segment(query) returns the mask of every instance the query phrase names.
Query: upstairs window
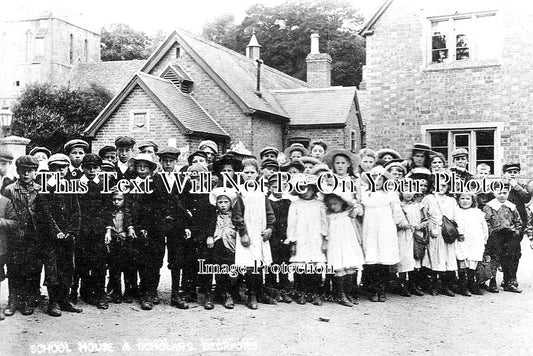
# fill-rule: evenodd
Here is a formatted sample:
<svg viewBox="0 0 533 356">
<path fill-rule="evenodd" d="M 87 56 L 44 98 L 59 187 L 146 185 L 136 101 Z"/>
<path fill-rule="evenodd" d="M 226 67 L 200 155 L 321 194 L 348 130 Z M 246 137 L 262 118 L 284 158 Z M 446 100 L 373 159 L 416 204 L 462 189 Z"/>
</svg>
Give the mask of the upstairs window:
<svg viewBox="0 0 533 356">
<path fill-rule="evenodd" d="M 434 18 L 430 19 L 431 33 L 430 47 L 431 49 L 431 63 L 450 63 L 458 61 L 476 60 L 478 61 L 499 59 L 500 53 L 497 18 L 496 13 L 488 13 L 468 14 Z"/>
</svg>

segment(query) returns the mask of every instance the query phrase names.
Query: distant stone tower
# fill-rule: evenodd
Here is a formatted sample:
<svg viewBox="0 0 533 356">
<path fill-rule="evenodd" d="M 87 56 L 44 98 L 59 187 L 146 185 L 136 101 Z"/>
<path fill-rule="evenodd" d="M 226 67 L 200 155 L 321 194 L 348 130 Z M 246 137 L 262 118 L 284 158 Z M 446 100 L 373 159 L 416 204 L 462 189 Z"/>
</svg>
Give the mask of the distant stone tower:
<svg viewBox="0 0 533 356">
<path fill-rule="evenodd" d="M 26 85 L 36 82 L 41 83 L 50 83 L 54 85 L 66 85 L 66 78 L 72 67 L 79 62 L 100 62 L 100 35 L 89 30 L 55 17 L 49 12 L 36 18 L 23 20 L 11 21 L 0 23 L 0 107 L 9 107 Z"/>
</svg>

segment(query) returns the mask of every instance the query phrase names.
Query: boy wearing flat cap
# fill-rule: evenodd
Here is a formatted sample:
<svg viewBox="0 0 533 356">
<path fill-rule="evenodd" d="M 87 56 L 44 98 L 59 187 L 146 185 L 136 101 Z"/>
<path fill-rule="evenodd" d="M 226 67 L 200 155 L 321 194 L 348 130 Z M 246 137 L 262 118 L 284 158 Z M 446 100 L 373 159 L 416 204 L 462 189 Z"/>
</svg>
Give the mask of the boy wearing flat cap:
<svg viewBox="0 0 533 356">
<path fill-rule="evenodd" d="M 45 284 L 48 290 L 49 302 L 47 311 L 50 316 L 59 317 L 63 311 L 79 313 L 83 310 L 74 306 L 68 301 L 69 291 L 73 281 L 74 271 L 74 253 L 76 240 L 79 235 L 80 223 L 81 223 L 79 203 L 77 194 L 54 193 L 60 182 L 55 182 L 54 186 L 47 187 L 48 194 L 40 194 L 36 199 L 37 212 L 37 220 L 41 229 L 41 233 L 46 256 L 45 261 Z M 55 154 L 50 157 L 49 166 L 51 172 L 60 172 L 60 180 L 65 178 L 70 162 L 67 156 L 62 154 Z"/>
<path fill-rule="evenodd" d="M 34 311 L 34 299 L 41 297 L 32 295 L 32 286 L 40 282 L 40 276 L 43 256 L 42 247 L 37 235 L 36 216 L 36 200 L 40 186 L 33 181 L 39 164 L 36 158 L 27 154 L 18 158 L 15 162 L 19 179 L 5 189 L 5 196 L 11 200 L 15 211 L 16 219 L 19 223 L 16 232 L 9 238 L 7 246 L 7 265 L 9 294 L 8 303 L 4 311 L 6 316 L 12 316 L 17 309 L 24 315 L 31 315 Z"/>
<path fill-rule="evenodd" d="M 79 139 L 75 139 L 67 142 L 64 146 L 64 152 L 69 158 L 71 162 L 71 166 L 69 168 L 69 172 L 66 177 L 66 179 L 80 179 L 83 174 L 81 167 L 82 160 L 85 155 L 89 150 L 89 145 L 86 141 Z"/>
<path fill-rule="evenodd" d="M 274 147 L 270 146 L 267 146 L 260 151 L 260 160 L 264 160 L 268 159 L 277 160 L 279 154 L 279 150 Z"/>
<path fill-rule="evenodd" d="M 457 148 L 452 153 L 452 162 L 453 166 L 450 169 L 451 172 L 456 174 L 456 177 L 466 182 L 473 179 L 473 175 L 467 170 L 468 162 L 468 156 L 469 154 L 467 149 L 463 148 Z"/>
<path fill-rule="evenodd" d="M 102 162 L 101 158 L 95 154 L 90 153 L 84 156 L 81 164 L 84 174 L 80 179 L 80 183 L 87 184 L 87 192 L 78 196 L 81 214 L 81 225 L 79 242 L 76 252 L 76 265 L 77 273 L 81 278 L 81 284 L 80 295 L 87 303 L 95 305 L 100 309 L 108 309 L 108 304 L 105 292 L 105 286 L 107 251 L 105 244 L 106 223 L 104 214 L 109 202 L 109 196 L 101 193 L 103 189 L 103 183 L 98 176 Z M 77 293 L 77 281 L 76 279 L 71 291 L 71 296 L 74 297 Z"/>
<path fill-rule="evenodd" d="M 280 166 L 276 159 L 266 158 L 261 163 L 261 168 L 262 178 L 263 176 L 265 180 L 268 180 L 271 175 L 276 172 L 279 172 L 280 168 Z"/>
<path fill-rule="evenodd" d="M 137 176 L 136 175 L 132 168 L 129 166 L 128 162 L 133 156 L 133 148 L 135 144 L 135 140 L 133 138 L 126 136 L 120 136 L 115 139 L 115 146 L 117 149 L 118 159 L 116 163 L 117 180 L 126 179 L 128 180 L 133 179 Z"/>
<path fill-rule="evenodd" d="M 509 192 L 508 201 L 514 204 L 520 216 L 522 224 L 519 233 L 512 236 L 507 240 L 503 249 L 501 258 L 502 268 L 506 266 L 504 277 L 503 285 L 504 291 L 520 293 L 521 289 L 518 287 L 517 276 L 516 276 L 521 255 L 521 242 L 527 227 L 528 218 L 527 214 L 526 205 L 531 200 L 531 196 L 525 186 L 519 183 L 517 178 L 521 170 L 521 165 L 517 162 L 510 162 L 503 165 L 503 175 L 504 179 L 509 185 Z"/>
<path fill-rule="evenodd" d="M 107 145 L 103 147 L 98 151 L 98 155 L 103 159 L 101 160 L 106 160 L 113 163 L 114 165 L 117 161 L 117 150 L 115 146 L 109 145 Z"/>
<path fill-rule="evenodd" d="M 148 154 L 151 155 L 154 162 L 157 162 L 157 159 L 158 145 L 156 144 L 152 141 L 144 141 L 138 144 L 138 146 L 140 153 Z"/>
</svg>

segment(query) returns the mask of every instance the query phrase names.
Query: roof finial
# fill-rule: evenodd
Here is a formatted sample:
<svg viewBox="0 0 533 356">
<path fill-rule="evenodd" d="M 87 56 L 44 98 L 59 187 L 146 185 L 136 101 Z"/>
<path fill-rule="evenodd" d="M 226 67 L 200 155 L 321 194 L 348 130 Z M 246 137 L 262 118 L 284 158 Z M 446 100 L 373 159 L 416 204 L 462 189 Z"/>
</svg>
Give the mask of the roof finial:
<svg viewBox="0 0 533 356">
<path fill-rule="evenodd" d="M 252 35 L 249 43 L 246 48 L 246 56 L 251 59 L 259 59 L 260 57 L 260 49 L 261 47 L 258 42 L 255 34 L 256 32 L 254 27 L 252 30 Z"/>
</svg>

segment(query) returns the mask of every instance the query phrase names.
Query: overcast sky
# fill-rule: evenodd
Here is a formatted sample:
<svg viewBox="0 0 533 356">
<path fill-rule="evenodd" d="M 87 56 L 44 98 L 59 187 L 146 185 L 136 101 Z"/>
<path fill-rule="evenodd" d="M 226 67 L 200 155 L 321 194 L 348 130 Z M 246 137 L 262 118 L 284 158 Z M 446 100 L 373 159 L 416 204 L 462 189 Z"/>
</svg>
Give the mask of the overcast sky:
<svg viewBox="0 0 533 356">
<path fill-rule="evenodd" d="M 276 5 L 284 2 L 285 0 L 157 0 L 142 1 L 122 0 L 92 0 L 88 1 L 66 0 L 1 0 L 0 20 L 22 19 L 35 17 L 46 11 L 52 11 L 54 15 L 99 32 L 102 26 L 112 23 L 124 23 L 152 35 L 158 30 L 169 32 L 176 28 L 182 28 L 196 33 L 200 32 L 205 20 L 226 13 L 233 13 L 238 23 L 244 17 L 245 9 L 254 4 L 259 3 L 269 6 Z M 381 4 L 383 0 L 351 0 L 355 8 L 359 8 L 366 18 L 371 16 Z"/>
</svg>

